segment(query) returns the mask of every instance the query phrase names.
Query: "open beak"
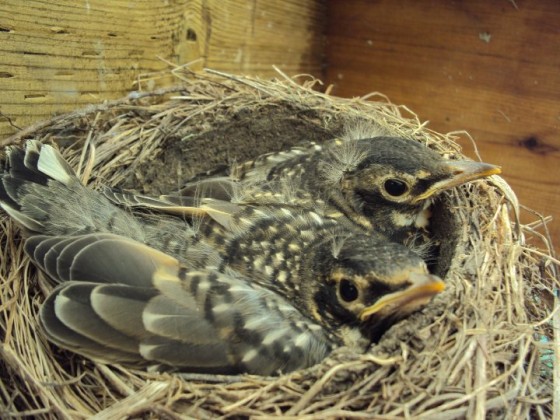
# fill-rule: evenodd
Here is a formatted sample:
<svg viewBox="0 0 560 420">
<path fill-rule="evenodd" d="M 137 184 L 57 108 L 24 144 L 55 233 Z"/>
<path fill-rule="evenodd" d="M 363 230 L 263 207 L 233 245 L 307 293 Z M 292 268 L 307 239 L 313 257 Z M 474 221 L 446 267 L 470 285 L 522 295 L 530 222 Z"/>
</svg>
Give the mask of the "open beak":
<svg viewBox="0 0 560 420">
<path fill-rule="evenodd" d="M 445 287 L 444 283 L 439 277 L 429 274 L 412 273 L 410 277 L 414 284 L 407 289 L 389 294 L 382 297 L 373 305 L 364 309 L 360 314 L 360 320 L 365 321 L 373 315 L 381 313 L 384 316 L 399 312 L 404 313 L 408 313 L 413 311 L 428 303 L 433 296 L 443 291 Z"/>
<path fill-rule="evenodd" d="M 446 190 L 473 180 L 475 180 L 501 173 L 501 168 L 498 166 L 481 162 L 469 161 L 447 161 L 445 164 L 445 171 L 449 173 L 449 177 L 435 183 L 422 194 L 417 197 L 413 202 L 418 202 L 426 199 L 441 191 Z"/>
</svg>

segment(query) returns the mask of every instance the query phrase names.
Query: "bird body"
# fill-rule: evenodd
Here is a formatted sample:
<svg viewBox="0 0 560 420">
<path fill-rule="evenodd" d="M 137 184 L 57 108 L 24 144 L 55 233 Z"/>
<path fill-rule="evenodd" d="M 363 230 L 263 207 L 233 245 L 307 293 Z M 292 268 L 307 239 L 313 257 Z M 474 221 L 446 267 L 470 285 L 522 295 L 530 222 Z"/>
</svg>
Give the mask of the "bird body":
<svg viewBox="0 0 560 420">
<path fill-rule="evenodd" d="M 425 262 L 401 245 L 389 242 L 382 237 L 363 233 L 319 212 L 283 203 L 239 204 L 207 197 L 181 204 L 162 198 L 138 197 L 108 191 L 98 192 L 83 186 L 70 167 L 53 147 L 29 140 L 25 149 L 9 148 L 6 168 L 0 176 L 0 206 L 24 229 L 26 236 L 25 250 L 37 266 L 58 284 L 40 310 L 40 321 L 49 340 L 60 346 L 98 360 L 199 372 L 226 373 L 246 372 L 267 375 L 311 366 L 324 358 L 333 348 L 344 344 L 362 347 L 376 338 L 391 324 L 424 305 L 444 287 L 440 279 L 428 273 Z"/>
<path fill-rule="evenodd" d="M 234 198 L 236 190 L 244 191 L 243 200 L 267 201 L 269 195 L 288 186 L 292 190 L 293 202 L 299 205 L 315 208 L 322 207 L 326 215 L 344 219 L 366 231 L 381 233 L 390 240 L 401 243 L 409 243 L 428 227 L 430 215 L 429 207 L 438 193 L 469 181 L 500 173 L 500 168 L 494 165 L 470 161 L 448 160 L 419 142 L 397 137 L 380 136 L 371 138 L 355 138 L 335 139 L 323 145 L 312 143 L 283 152 L 267 154 L 233 167 L 229 181 L 232 185 L 227 185 L 229 179 L 217 177 L 189 182 L 182 191 L 183 196 L 202 192 L 206 196 L 212 195 L 224 199 L 226 191 Z"/>
</svg>

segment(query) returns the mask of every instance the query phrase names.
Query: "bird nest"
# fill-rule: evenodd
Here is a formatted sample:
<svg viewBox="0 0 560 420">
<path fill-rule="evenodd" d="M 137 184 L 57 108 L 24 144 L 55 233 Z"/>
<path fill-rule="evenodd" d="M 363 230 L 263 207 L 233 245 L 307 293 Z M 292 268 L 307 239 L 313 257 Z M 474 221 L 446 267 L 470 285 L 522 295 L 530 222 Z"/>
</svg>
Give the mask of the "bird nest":
<svg viewBox="0 0 560 420">
<path fill-rule="evenodd" d="M 315 367 L 277 377 L 162 374 L 97 363 L 50 345 L 38 326 L 37 311 L 52 286 L 41 278 L 23 254 L 20 234 L 4 214 L 0 215 L 1 260 L 0 265 L 0 397 L 2 418 L 23 416 L 79 418 L 98 413 L 106 418 L 141 417 L 171 418 L 189 416 L 197 418 L 232 417 L 422 417 L 431 419 L 465 417 L 551 418 L 553 410 L 555 374 L 553 336 L 557 260 L 547 252 L 526 244 L 529 238 L 543 239 L 533 225 L 520 226 L 509 218 L 518 211 L 514 195 L 500 178 L 496 176 L 446 192 L 436 205 L 432 220 L 434 240 L 441 245 L 432 269 L 445 279 L 447 289 L 425 308 L 392 327 L 365 355 L 340 348 Z M 28 138 L 57 143 L 84 181 L 92 185 L 107 184 L 151 194 L 174 191 L 191 175 L 234 161 L 243 161 L 269 151 L 282 150 L 307 139 L 320 142 L 340 135 L 348 124 L 374 125 L 391 134 L 415 139 L 450 157 L 462 157 L 454 135 L 442 135 L 429 130 L 407 108 L 396 106 L 378 96 L 351 100 L 336 98 L 312 90 L 313 80 L 298 84 L 284 76 L 275 82 L 210 73 L 199 74 L 177 71 L 182 86 L 155 92 L 136 92 L 127 98 L 58 117 L 21 131 L 3 144 L 19 143 Z"/>
</svg>

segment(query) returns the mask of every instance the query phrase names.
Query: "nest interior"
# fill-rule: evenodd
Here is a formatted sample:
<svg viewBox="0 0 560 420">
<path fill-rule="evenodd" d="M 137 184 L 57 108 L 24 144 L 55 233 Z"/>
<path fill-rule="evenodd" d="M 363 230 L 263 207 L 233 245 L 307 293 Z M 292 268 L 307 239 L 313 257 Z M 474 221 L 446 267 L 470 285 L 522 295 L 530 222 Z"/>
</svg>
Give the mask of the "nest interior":
<svg viewBox="0 0 560 420">
<path fill-rule="evenodd" d="M 449 418 L 478 416 L 551 418 L 554 408 L 552 327 L 556 261 L 548 252 L 525 245 L 526 235 L 539 235 L 531 225 L 516 230 L 509 218 L 507 185 L 495 179 L 471 183 L 444 195 L 435 205 L 432 220 L 434 239 L 441 245 L 432 269 L 445 278 L 447 288 L 429 306 L 392 327 L 366 354 L 356 354 L 341 348 L 316 367 L 275 378 L 158 374 L 98 363 L 51 346 L 38 328 L 37 311 L 52 286 L 40 277 L 22 252 L 22 241 L 16 227 L 1 213 L 0 314 L 0 387 L 1 415 L 72 418 L 88 417 L 96 413 L 109 417 L 271 417 L 352 417 L 356 416 Z M 390 134 L 414 139 L 450 157 L 462 157 L 455 137 L 429 131 L 412 112 L 383 100 L 339 99 L 312 90 L 313 80 L 299 85 L 288 79 L 269 81 L 213 74 L 183 73 L 181 86 L 161 91 L 136 94 L 124 99 L 58 117 L 25 130 L 2 143 L 20 143 L 28 137 L 58 144 L 85 182 L 93 186 L 104 184 L 151 194 L 168 193 L 197 173 L 226 167 L 232 161 L 243 161 L 267 152 L 281 150 L 307 140 L 321 142 L 340 135 L 349 122 L 377 125 Z"/>
</svg>

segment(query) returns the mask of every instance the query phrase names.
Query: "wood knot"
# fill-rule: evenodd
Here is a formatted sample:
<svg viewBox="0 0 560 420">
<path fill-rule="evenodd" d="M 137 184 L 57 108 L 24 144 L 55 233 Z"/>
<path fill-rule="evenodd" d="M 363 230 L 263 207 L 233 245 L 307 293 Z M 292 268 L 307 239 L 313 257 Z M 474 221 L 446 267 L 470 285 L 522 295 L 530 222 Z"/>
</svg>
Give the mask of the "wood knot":
<svg viewBox="0 0 560 420">
<path fill-rule="evenodd" d="M 518 145 L 523 147 L 533 153 L 541 155 L 545 155 L 554 152 L 558 150 L 557 148 L 551 145 L 547 144 L 543 142 L 536 136 L 528 136 L 518 142 Z"/>
</svg>

